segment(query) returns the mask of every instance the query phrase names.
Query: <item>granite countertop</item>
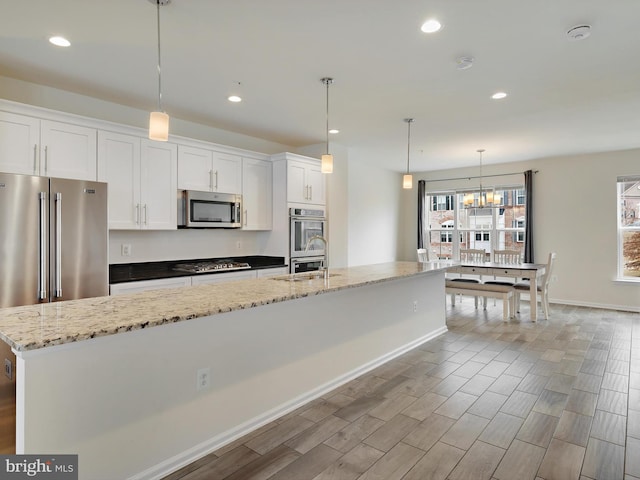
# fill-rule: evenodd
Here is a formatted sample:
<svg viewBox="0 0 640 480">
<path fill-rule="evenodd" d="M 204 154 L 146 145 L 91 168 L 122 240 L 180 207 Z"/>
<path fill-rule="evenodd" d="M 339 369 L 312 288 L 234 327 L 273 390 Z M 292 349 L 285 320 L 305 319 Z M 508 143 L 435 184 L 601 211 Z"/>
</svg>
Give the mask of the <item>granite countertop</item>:
<svg viewBox="0 0 640 480">
<path fill-rule="evenodd" d="M 289 276 L 234 281 L 219 284 L 195 286 L 151 291 L 133 294 L 83 299 L 52 303 L 0 309 L 0 338 L 17 351 L 28 351 L 156 326 L 279 302 L 406 277 L 442 271 L 451 266 L 450 262 L 419 263 L 415 262 L 393 262 L 332 270 L 327 280 L 320 279 L 295 281 L 282 280 Z"/>
</svg>

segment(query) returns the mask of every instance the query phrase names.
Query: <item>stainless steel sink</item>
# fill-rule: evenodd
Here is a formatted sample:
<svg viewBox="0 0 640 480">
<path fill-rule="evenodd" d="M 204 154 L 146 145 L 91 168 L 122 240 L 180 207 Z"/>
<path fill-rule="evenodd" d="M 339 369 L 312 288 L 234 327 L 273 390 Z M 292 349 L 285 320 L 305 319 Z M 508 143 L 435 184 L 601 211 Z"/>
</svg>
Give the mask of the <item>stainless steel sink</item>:
<svg viewBox="0 0 640 480">
<path fill-rule="evenodd" d="M 282 276 L 271 277 L 271 279 L 275 280 L 292 282 L 307 281 L 317 280 L 319 279 L 321 280 L 325 278 L 324 272 L 318 271 L 312 272 L 307 272 Z M 340 275 L 341 274 L 329 273 L 329 278 Z"/>
</svg>

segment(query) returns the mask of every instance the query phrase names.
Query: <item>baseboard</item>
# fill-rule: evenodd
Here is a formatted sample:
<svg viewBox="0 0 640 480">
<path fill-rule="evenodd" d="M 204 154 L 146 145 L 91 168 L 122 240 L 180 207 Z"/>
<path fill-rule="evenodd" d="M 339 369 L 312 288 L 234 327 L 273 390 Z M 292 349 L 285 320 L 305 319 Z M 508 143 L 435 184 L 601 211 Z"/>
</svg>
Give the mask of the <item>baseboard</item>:
<svg viewBox="0 0 640 480">
<path fill-rule="evenodd" d="M 618 311 L 629 312 L 636 312 L 640 313 L 640 307 L 631 306 L 627 305 L 619 305 L 605 304 L 586 302 L 568 300 L 554 299 L 550 299 L 550 304 L 557 304 L 590 308 L 594 308 L 598 309 Z"/>
<path fill-rule="evenodd" d="M 219 449 L 241 437 L 325 394 L 391 360 L 447 332 L 447 328 L 444 326 L 432 332 L 373 360 L 285 403 L 231 429 L 213 437 L 189 449 L 129 478 L 128 480 L 159 480 L 173 472 Z"/>
</svg>

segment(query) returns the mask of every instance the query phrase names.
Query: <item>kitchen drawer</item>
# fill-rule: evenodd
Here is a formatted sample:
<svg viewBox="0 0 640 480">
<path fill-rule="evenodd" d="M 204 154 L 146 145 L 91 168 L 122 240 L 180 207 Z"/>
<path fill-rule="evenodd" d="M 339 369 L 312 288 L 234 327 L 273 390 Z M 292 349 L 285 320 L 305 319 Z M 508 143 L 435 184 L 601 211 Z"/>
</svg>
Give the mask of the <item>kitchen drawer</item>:
<svg viewBox="0 0 640 480">
<path fill-rule="evenodd" d="M 458 273 L 463 274 L 482 275 L 492 273 L 491 268 L 481 267 L 463 267 L 457 266 L 459 267 L 452 267 L 447 269 L 447 273 Z"/>
</svg>

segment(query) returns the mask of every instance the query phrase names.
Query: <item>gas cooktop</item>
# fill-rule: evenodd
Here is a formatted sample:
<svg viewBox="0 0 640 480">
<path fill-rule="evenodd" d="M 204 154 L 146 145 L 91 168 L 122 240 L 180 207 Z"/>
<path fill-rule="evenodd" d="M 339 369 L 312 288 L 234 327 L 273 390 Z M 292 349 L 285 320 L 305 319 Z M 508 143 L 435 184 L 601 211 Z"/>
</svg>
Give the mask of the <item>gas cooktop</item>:
<svg viewBox="0 0 640 480">
<path fill-rule="evenodd" d="M 249 264 L 244 262 L 238 262 L 226 260 L 219 261 L 211 262 L 207 261 L 203 262 L 183 263 L 177 264 L 172 268 L 175 270 L 193 273 L 199 273 L 217 271 L 224 271 L 248 269 L 251 268 Z"/>
</svg>

